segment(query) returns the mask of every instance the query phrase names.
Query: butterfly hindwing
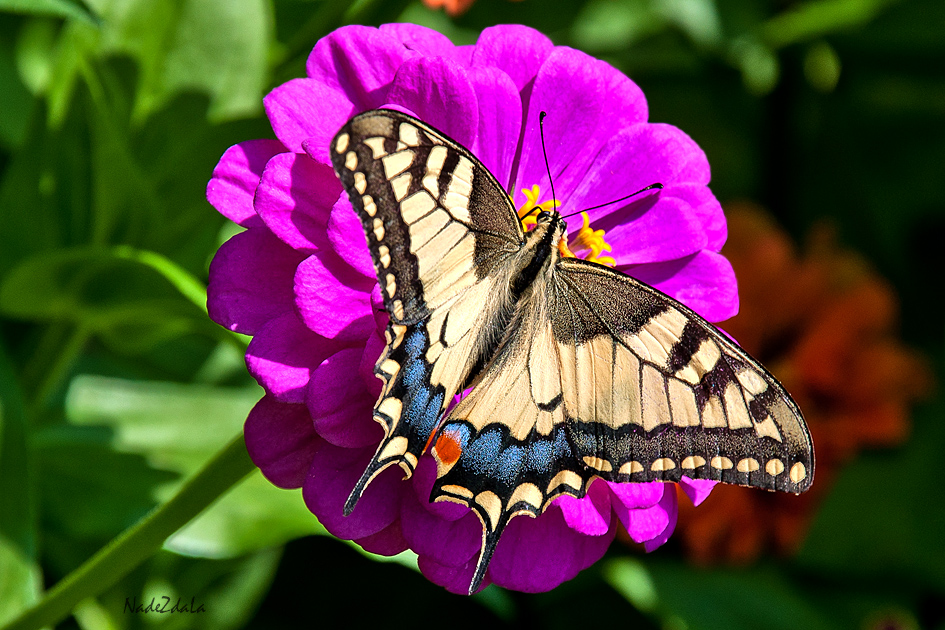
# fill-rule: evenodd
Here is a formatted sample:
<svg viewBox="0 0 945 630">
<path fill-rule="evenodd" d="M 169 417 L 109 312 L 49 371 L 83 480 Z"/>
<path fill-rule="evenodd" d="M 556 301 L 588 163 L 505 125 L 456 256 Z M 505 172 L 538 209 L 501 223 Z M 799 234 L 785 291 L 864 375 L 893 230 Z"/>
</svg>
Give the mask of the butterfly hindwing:
<svg viewBox="0 0 945 630">
<path fill-rule="evenodd" d="M 813 478 L 813 446 L 799 409 L 781 385 L 762 366 L 694 312 L 652 288 L 616 271 L 581 260 L 564 258 L 556 265 L 554 332 L 565 375 L 563 390 L 569 433 L 577 457 L 602 478 L 612 481 L 679 481 L 683 476 L 796 493 L 806 491 Z"/>
<path fill-rule="evenodd" d="M 466 150 L 416 119 L 397 112 L 378 109 L 355 117 L 339 131 L 332 144 L 332 162 L 363 225 L 389 320 L 386 349 L 374 369 L 385 385 L 374 410 L 375 419 L 385 428 L 385 438 L 345 507 L 349 513 L 366 485 L 389 464 L 400 464 L 409 476 L 446 406 L 481 361 L 479 354 L 488 344 L 505 307 L 499 302 L 504 293 L 495 289 L 503 274 L 494 272 L 510 254 L 521 248 L 522 232 L 508 198 L 485 168 Z"/>
</svg>

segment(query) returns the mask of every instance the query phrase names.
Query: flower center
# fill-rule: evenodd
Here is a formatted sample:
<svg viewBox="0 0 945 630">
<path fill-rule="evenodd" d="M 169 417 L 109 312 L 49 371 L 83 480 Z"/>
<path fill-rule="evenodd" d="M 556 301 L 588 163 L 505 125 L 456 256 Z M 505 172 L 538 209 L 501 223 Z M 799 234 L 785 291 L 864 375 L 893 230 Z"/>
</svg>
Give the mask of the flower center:
<svg viewBox="0 0 945 630">
<path fill-rule="evenodd" d="M 601 255 L 604 251 L 611 252 L 612 248 L 604 239 L 605 229 L 593 230 L 590 226 L 589 217 L 586 212 L 582 212 L 583 224 L 576 236 L 567 243 L 563 240 L 559 243 L 559 250 L 562 256 L 571 257 L 581 257 L 586 260 L 611 267 L 615 265 L 615 260 L 612 256 Z M 533 229 L 537 222 L 537 212 L 533 212 L 536 208 L 540 211 L 550 211 L 561 204 L 559 200 L 552 201 L 548 200 L 538 204 L 541 189 L 537 184 L 530 189 L 521 189 L 526 198 L 526 202 L 516 210 L 526 232 Z M 576 255 L 572 250 L 577 251 L 581 256 Z"/>
</svg>

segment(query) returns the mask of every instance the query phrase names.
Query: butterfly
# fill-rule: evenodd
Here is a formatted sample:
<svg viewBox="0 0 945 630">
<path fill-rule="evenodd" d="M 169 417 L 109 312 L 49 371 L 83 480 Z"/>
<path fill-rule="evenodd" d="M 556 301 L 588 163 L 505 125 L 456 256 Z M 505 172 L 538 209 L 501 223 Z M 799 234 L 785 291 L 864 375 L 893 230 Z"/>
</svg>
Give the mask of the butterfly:
<svg viewBox="0 0 945 630">
<path fill-rule="evenodd" d="M 382 470 L 397 464 L 410 476 L 427 450 L 434 456 L 438 474 L 429 500 L 458 502 L 471 508 L 483 523 L 482 548 L 468 592 L 478 589 L 505 525 L 516 515 L 539 516 L 560 495 L 583 497 L 594 478 L 615 482 L 679 481 L 683 476 L 795 493 L 808 490 L 814 475 L 813 441 L 797 404 L 770 373 L 697 313 L 657 290 L 609 267 L 561 254 L 559 243 L 567 238 L 565 221 L 556 211 L 540 211 L 535 227 L 526 232 L 506 191 L 471 152 L 432 127 L 404 113 L 382 109 L 360 113 L 343 126 L 330 144 L 331 161 L 362 223 L 389 319 L 385 348 L 373 371 L 384 383 L 373 414 L 385 433 L 375 454 L 344 506 L 349 515 L 366 487 Z M 445 414 L 456 394 L 473 389 Z"/>
</svg>

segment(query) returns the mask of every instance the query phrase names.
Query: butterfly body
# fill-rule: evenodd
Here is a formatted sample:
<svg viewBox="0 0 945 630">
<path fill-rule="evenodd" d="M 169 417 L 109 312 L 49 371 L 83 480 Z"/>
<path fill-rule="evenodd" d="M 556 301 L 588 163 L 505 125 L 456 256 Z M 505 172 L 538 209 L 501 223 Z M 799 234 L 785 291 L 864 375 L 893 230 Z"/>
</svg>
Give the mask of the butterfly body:
<svg viewBox="0 0 945 630">
<path fill-rule="evenodd" d="M 362 222 L 390 319 L 386 348 L 374 370 L 385 385 L 373 412 L 386 434 L 345 506 L 348 514 L 374 476 L 394 464 L 410 475 L 428 448 L 437 462 L 437 477 L 430 500 L 459 502 L 472 508 L 483 522 L 483 546 L 469 592 L 478 588 L 506 523 L 517 514 L 539 515 L 561 494 L 582 498 L 595 478 L 616 482 L 679 481 L 683 476 L 798 493 L 808 489 L 813 477 L 813 446 L 801 413 L 783 387 L 759 364 L 694 312 L 653 288 L 608 267 L 560 254 L 567 224 L 556 212 L 541 212 L 534 228 L 525 233 L 505 191 L 469 151 L 420 121 L 397 111 L 375 110 L 356 116 L 339 131 L 331 147 L 332 162 Z M 456 394 L 473 389 L 446 414 Z"/>
</svg>

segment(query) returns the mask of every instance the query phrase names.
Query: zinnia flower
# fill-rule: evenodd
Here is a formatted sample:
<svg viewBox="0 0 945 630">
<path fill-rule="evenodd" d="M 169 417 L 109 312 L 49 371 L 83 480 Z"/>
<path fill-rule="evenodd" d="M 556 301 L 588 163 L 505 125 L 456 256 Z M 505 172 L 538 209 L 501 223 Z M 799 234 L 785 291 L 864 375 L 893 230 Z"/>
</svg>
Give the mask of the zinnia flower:
<svg viewBox="0 0 945 630">
<path fill-rule="evenodd" d="M 809 493 L 796 497 L 721 485 L 699 510 L 689 510 L 681 521 L 682 540 L 690 556 L 700 563 L 720 561 L 743 563 L 753 560 L 765 550 L 787 555 L 801 545 L 810 521 L 840 467 L 866 447 L 888 447 L 900 444 L 910 432 L 909 407 L 930 388 L 930 373 L 923 359 L 899 343 L 894 332 L 897 310 L 893 289 L 857 254 L 838 248 L 828 227 L 820 226 L 812 232 L 807 252 L 800 256 L 787 236 L 764 211 L 746 202 L 726 206 L 731 234 L 724 250 L 740 277 L 741 312 L 723 325 L 744 347 L 773 371 L 802 407 L 817 449 L 817 483 Z"/>
<path fill-rule="evenodd" d="M 251 457 L 276 486 L 301 489 L 307 505 L 329 532 L 379 554 L 392 555 L 409 548 L 418 553 L 420 570 L 430 579 L 454 592 L 466 594 L 481 547 L 482 524 L 466 506 L 428 502 L 436 471 L 431 455 L 424 455 L 409 481 L 398 467 L 385 470 L 368 487 L 350 516 L 343 517 L 343 505 L 383 436 L 371 413 L 381 386 L 372 369 L 384 346 L 385 314 L 361 226 L 329 164 L 329 140 L 352 115 L 372 108 L 391 107 L 409 112 L 469 148 L 511 192 L 518 207 L 539 203 L 550 191 L 538 131 L 538 112 L 546 110 L 545 137 L 557 196 L 565 213 L 607 202 L 657 182 L 664 186 L 661 192 L 569 218 L 572 250 L 619 268 L 675 297 L 713 321 L 730 317 L 738 307 L 734 276 L 729 263 L 718 253 L 727 234 L 721 208 L 708 188 L 709 168 L 703 152 L 683 133 L 670 125 L 650 124 L 644 95 L 631 80 L 607 64 L 572 49 L 555 46 L 537 31 L 516 25 L 487 28 L 474 46 L 457 47 L 435 31 L 400 23 L 374 28 L 355 26 L 339 29 L 318 42 L 307 61 L 307 76 L 276 87 L 264 101 L 277 140 L 246 141 L 227 150 L 208 185 L 208 200 L 223 214 L 247 229 L 223 245 L 211 265 L 208 306 L 213 319 L 231 330 L 254 336 L 246 355 L 249 370 L 267 392 L 246 421 L 245 438 Z M 664 543 L 674 529 L 678 509 L 675 483 L 613 484 L 596 479 L 583 499 L 560 497 L 539 518 L 514 517 L 502 536 L 484 581 L 523 591 L 545 591 L 571 578 L 603 556 L 619 525 L 650 550 Z M 681 488 L 696 503 L 707 495 L 713 482 L 685 481 Z"/>
</svg>

